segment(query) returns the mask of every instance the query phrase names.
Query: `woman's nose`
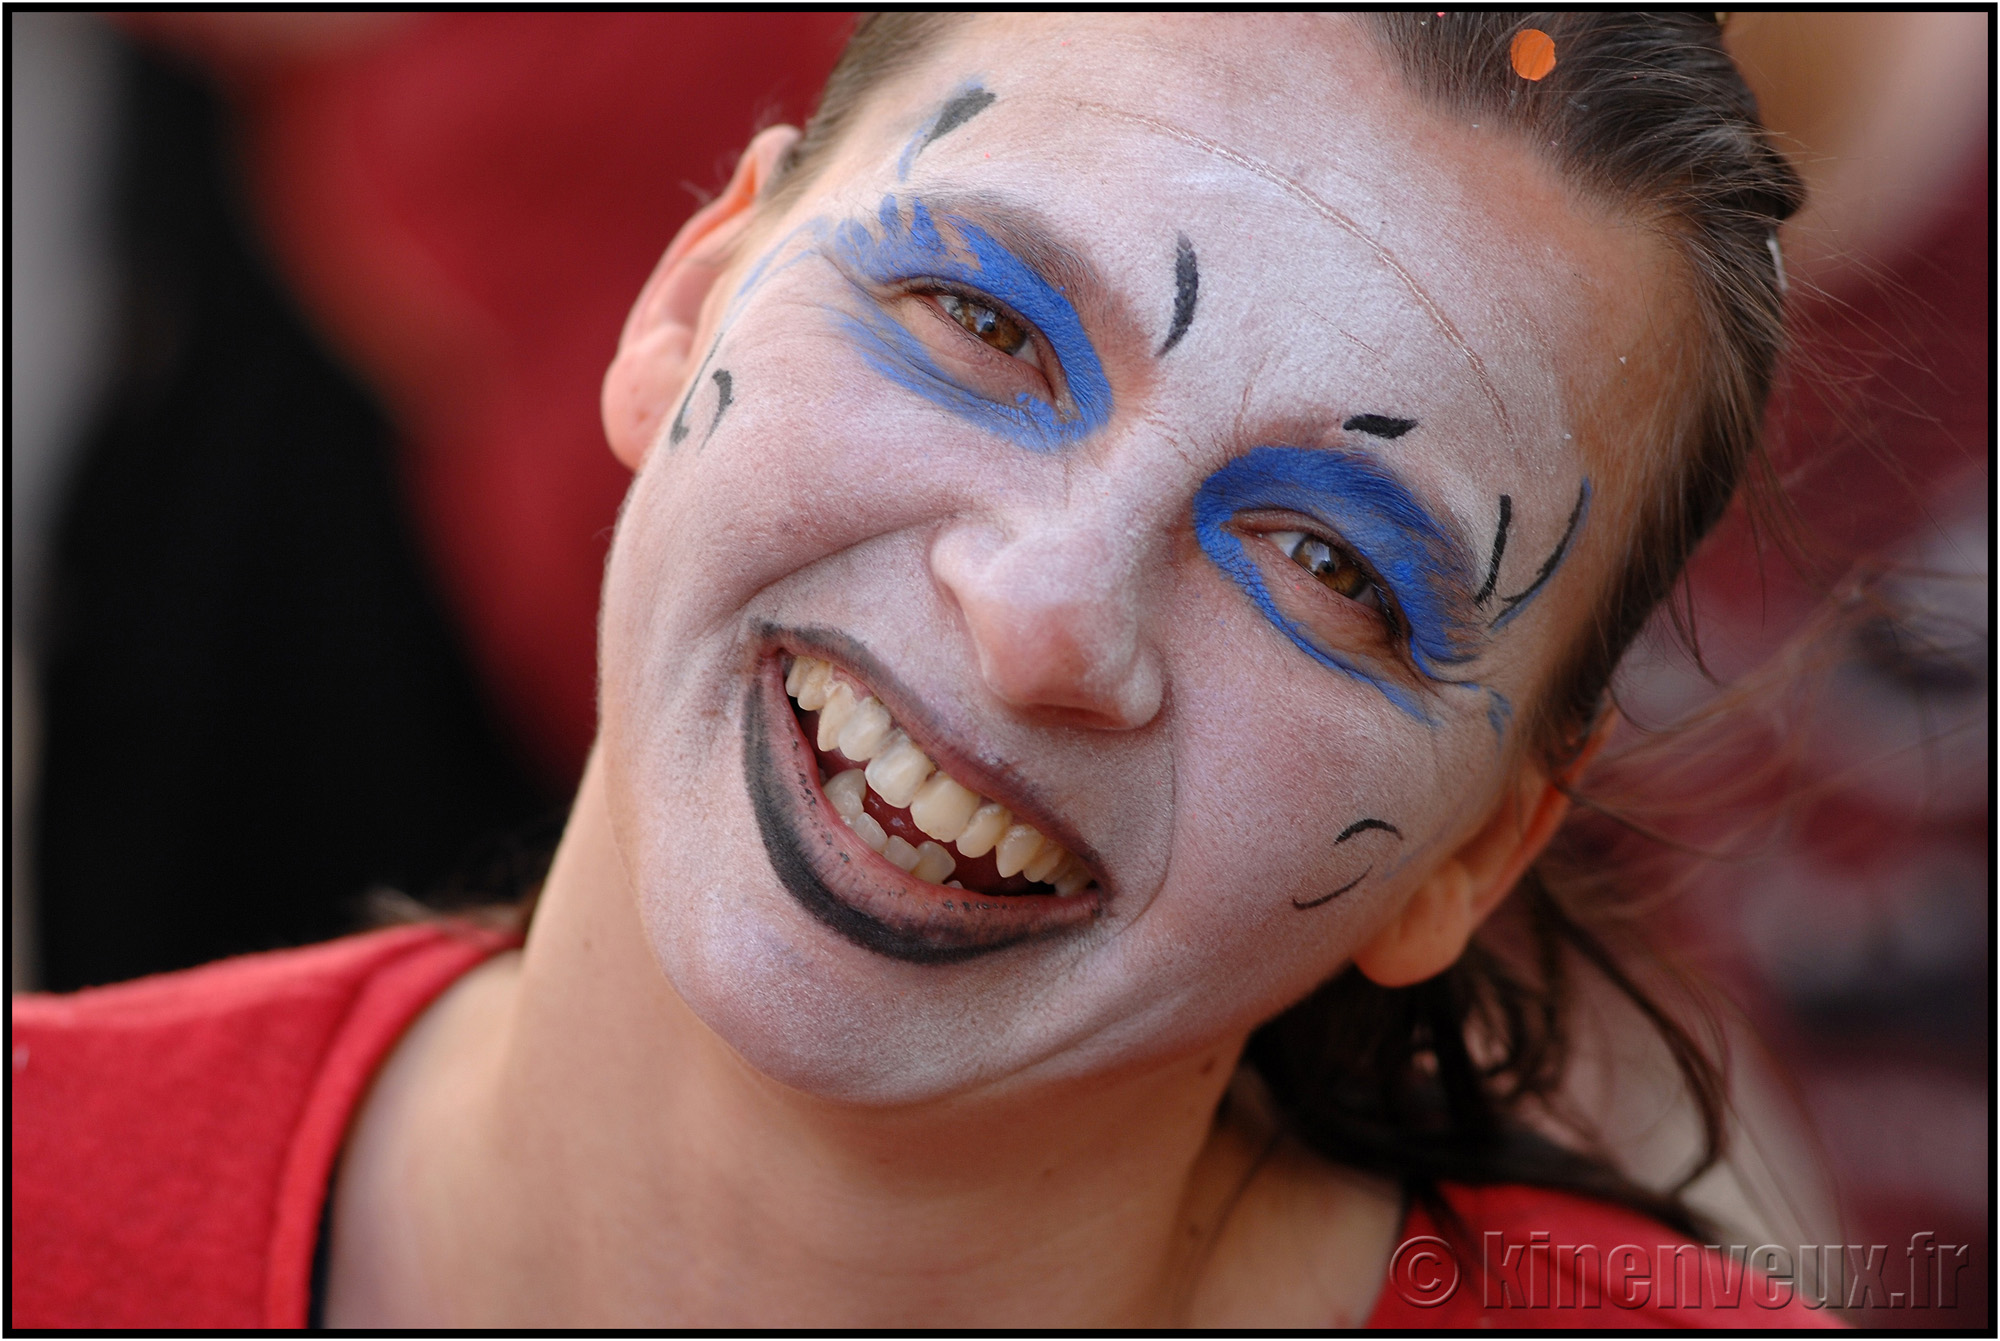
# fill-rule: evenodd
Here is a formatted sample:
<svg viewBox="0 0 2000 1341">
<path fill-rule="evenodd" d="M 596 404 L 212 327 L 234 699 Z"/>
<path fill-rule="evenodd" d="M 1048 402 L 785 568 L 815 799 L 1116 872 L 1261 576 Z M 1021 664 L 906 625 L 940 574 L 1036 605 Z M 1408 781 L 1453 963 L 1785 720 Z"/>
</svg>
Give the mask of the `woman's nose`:
<svg viewBox="0 0 2000 1341">
<path fill-rule="evenodd" d="M 1143 636 L 1140 555 L 1120 551 L 1119 538 L 1066 517 L 1033 522 L 1008 531 L 989 523 L 962 522 L 949 528 L 936 540 L 930 555 L 934 576 L 959 607 L 978 657 L 979 670 L 991 692 L 1012 707 L 1050 722 L 1103 729 L 1137 729 L 1152 720 L 1162 703 L 1162 677 L 1158 657 Z"/>
</svg>

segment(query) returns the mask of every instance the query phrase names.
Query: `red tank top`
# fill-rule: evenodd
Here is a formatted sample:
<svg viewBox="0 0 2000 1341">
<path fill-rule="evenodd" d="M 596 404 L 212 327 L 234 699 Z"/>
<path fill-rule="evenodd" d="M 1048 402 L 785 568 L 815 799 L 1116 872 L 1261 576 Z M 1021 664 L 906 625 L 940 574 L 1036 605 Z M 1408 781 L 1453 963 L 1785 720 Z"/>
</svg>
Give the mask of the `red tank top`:
<svg viewBox="0 0 2000 1341">
<path fill-rule="evenodd" d="M 13 1001 L 10 1095 L 12 1326 L 23 1328 L 300 1328 L 308 1322 L 313 1257 L 334 1160 L 369 1081 L 409 1024 L 454 981 L 514 939 L 446 924 L 375 932 L 300 950 L 257 955 L 68 996 L 26 996 Z M 1407 1220 L 1371 1327 L 1811 1326 L 1826 1316 L 1775 1298 L 1772 1285 L 1721 1254 L 1705 1253 L 1635 1213 L 1538 1188 L 1445 1189 L 1470 1234 L 1452 1246 L 1420 1210 Z"/>
<path fill-rule="evenodd" d="M 319 1219 L 337 1150 L 369 1080 L 408 1024 L 453 981 L 510 942 L 499 935 L 417 925 L 345 939 L 306 949 L 250 956 L 73 995 L 17 997 L 12 1006 L 10 1118 L 12 1326 L 28 1328 L 296 1328 L 305 1326 Z"/>
</svg>

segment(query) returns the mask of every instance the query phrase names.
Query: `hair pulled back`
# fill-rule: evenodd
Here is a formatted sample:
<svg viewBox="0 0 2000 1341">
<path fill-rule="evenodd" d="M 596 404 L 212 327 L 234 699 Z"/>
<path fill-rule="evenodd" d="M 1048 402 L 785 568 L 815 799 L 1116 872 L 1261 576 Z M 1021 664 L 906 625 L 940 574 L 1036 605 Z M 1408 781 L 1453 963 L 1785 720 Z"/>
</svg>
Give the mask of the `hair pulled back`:
<svg viewBox="0 0 2000 1341">
<path fill-rule="evenodd" d="M 1607 588 L 1586 628 L 1524 720 L 1528 743 L 1555 772 L 1570 761 L 1600 716 L 1616 666 L 1751 470 L 1763 471 L 1761 420 L 1783 346 L 1784 277 L 1774 229 L 1802 204 L 1803 186 L 1761 128 L 1754 99 L 1725 50 L 1714 19 L 1690 12 L 1419 12 L 1365 15 L 1366 29 L 1418 97 L 1436 109 L 1509 129 L 1586 194 L 1656 233 L 1677 257 L 1694 312 L 1693 346 L 1682 361 L 1681 407 L 1662 442 L 1617 445 L 1646 455 L 1639 490 Z M 1450 970 L 1414 987 L 1380 988 L 1349 968 L 1253 1035 L 1246 1053 L 1305 1142 L 1332 1160 L 1391 1174 L 1434 1207 L 1437 1182 L 1529 1182 L 1614 1198 L 1692 1234 L 1701 1228 L 1677 1194 L 1723 1154 L 1727 1091 L 1717 1061 L 1588 923 L 1545 860 L 1514 891 L 1515 944 L 1502 950 L 1485 931 Z M 1523 1117 L 1532 1104 L 1555 1101 L 1568 1062 L 1577 961 L 1590 967 L 1647 1019 L 1670 1053 L 1699 1116 L 1705 1141 L 1697 1165 L 1669 1192 L 1650 1191 L 1627 1178 L 1611 1163 L 1538 1135 Z M 898 12 L 865 16 L 824 88 L 818 109 L 776 177 L 768 203 L 781 206 L 816 176 L 872 91 L 923 64 L 965 16 Z M 1515 34 L 1532 28 L 1548 34 L 1558 55 L 1554 69 L 1535 82 L 1515 73 L 1509 51 Z"/>
</svg>

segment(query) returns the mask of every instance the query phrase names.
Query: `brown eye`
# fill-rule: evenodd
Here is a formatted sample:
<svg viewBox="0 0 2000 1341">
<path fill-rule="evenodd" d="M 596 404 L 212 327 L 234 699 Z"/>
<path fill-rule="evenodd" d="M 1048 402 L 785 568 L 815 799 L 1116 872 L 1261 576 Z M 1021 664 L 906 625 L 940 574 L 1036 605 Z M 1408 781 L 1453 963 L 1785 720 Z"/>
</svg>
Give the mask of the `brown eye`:
<svg viewBox="0 0 2000 1341">
<path fill-rule="evenodd" d="M 1385 607 L 1381 595 L 1370 575 L 1350 554 L 1316 537 L 1301 532 L 1274 532 L 1268 537 L 1295 562 L 1334 593 L 1376 609 Z"/>
<path fill-rule="evenodd" d="M 1025 328 L 1018 322 L 993 308 L 951 293 L 939 293 L 934 296 L 942 310 L 970 333 L 1001 352 L 1035 363 Z"/>
</svg>

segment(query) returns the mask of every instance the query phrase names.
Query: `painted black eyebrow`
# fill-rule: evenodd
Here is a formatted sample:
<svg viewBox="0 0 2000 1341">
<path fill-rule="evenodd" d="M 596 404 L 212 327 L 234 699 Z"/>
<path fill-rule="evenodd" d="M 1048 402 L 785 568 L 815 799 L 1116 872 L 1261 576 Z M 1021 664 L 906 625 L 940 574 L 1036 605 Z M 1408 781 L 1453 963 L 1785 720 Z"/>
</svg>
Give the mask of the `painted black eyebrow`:
<svg viewBox="0 0 2000 1341">
<path fill-rule="evenodd" d="M 1192 244 L 1184 232 L 1177 235 L 1175 274 L 1176 288 L 1175 304 L 1169 331 L 1156 353 L 1156 357 L 1164 355 L 1176 346 L 1190 326 L 1196 309 L 1199 287 L 1199 273 L 1197 259 Z"/>
<path fill-rule="evenodd" d="M 1401 436 L 1417 426 L 1417 421 L 1374 414 L 1363 414 L 1350 417 L 1342 425 L 1343 430 L 1366 433 L 1373 436 L 1392 440 Z"/>
<path fill-rule="evenodd" d="M 988 108 L 997 100 L 994 94 L 982 87 L 975 86 L 958 94 L 945 103 L 936 116 L 931 126 L 918 146 L 918 151 L 953 131 Z"/>
</svg>

